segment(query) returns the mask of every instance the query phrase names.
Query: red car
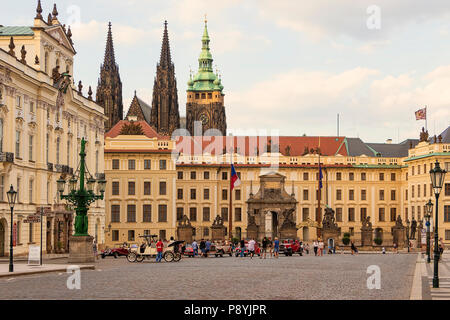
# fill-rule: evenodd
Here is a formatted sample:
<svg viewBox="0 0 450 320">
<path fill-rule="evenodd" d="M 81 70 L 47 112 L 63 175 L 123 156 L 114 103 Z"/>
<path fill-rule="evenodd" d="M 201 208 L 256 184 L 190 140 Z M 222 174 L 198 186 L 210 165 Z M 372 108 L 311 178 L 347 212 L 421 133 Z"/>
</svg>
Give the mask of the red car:
<svg viewBox="0 0 450 320">
<path fill-rule="evenodd" d="M 301 257 L 303 253 L 303 249 L 301 246 L 299 242 L 295 242 L 291 240 L 292 241 L 285 240 L 280 246 L 280 251 L 284 253 L 287 256 L 291 256 L 295 253 L 298 253 Z"/>
<path fill-rule="evenodd" d="M 191 244 L 186 244 L 185 249 L 183 253 L 186 256 L 190 257 L 194 257 L 194 253 L 193 248 Z"/>
<path fill-rule="evenodd" d="M 117 258 L 120 256 L 128 256 L 129 252 L 129 249 L 126 247 L 119 247 L 121 248 L 117 248 L 107 249 L 102 251 L 101 256 L 103 259 L 107 256 L 114 256 L 112 257 Z"/>
</svg>

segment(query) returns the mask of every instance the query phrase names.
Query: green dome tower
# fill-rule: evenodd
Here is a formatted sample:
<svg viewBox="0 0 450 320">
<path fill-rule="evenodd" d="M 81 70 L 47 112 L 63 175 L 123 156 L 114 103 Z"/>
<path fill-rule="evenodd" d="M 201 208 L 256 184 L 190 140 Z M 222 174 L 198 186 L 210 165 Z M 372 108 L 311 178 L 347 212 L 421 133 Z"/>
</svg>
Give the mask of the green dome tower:
<svg viewBox="0 0 450 320">
<path fill-rule="evenodd" d="M 220 79 L 218 75 L 214 73 L 212 65 L 213 61 L 209 46 L 210 40 L 207 27 L 206 19 L 202 39 L 202 49 L 198 60 L 199 64 L 198 71 L 194 77 L 190 76 L 187 89 L 186 124 L 186 128 L 193 136 L 194 132 L 194 123 L 199 120 L 202 125 L 202 131 L 203 135 L 208 129 L 216 129 L 220 131 L 222 135 L 226 135 L 226 122 L 223 87 Z M 207 135 L 211 135 L 209 132 Z"/>
</svg>

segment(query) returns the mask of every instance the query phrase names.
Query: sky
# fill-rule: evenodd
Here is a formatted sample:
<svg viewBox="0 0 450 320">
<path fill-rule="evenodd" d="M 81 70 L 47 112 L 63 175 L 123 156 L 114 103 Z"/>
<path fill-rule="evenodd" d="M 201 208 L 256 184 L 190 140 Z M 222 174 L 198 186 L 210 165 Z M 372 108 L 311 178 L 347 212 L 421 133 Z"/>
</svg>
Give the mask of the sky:
<svg viewBox="0 0 450 320">
<path fill-rule="evenodd" d="M 266 134 L 322 136 L 337 136 L 337 113 L 340 120 L 340 136 L 359 137 L 367 142 L 383 142 L 390 138 L 395 143 L 410 138 L 418 138 L 425 121 L 415 121 L 414 112 L 427 105 L 429 135 L 440 134 L 450 123 L 450 3 L 446 0 L 276 0 L 76 0 L 58 0 L 57 6 L 61 23 L 71 25 L 75 47 L 74 76 L 75 82 L 82 80 L 85 89 L 90 85 L 95 90 L 104 53 L 108 21 L 112 23 L 116 60 L 119 65 L 123 87 L 124 111 L 128 110 L 135 89 L 140 98 L 151 104 L 153 83 L 160 54 L 164 23 L 167 19 L 172 58 L 176 73 L 180 114 L 185 115 L 186 92 L 189 70 L 197 71 L 205 14 L 207 18 L 211 52 L 224 84 L 226 114 L 229 132 L 235 134 Z M 0 24 L 7 26 L 33 25 L 37 0 L 3 1 L 0 13 Z M 54 1 L 42 0 L 44 18 L 52 10 Z"/>
</svg>

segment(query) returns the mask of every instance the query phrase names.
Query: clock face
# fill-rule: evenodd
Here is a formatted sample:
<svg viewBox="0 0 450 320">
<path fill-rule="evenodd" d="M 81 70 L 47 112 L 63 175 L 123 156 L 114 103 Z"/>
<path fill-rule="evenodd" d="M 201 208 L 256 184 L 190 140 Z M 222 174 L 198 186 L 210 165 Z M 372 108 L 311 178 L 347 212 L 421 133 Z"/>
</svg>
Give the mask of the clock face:
<svg viewBox="0 0 450 320">
<path fill-rule="evenodd" d="M 204 113 L 202 113 L 199 118 L 203 125 L 206 125 L 208 122 L 209 121 L 207 115 Z"/>
</svg>

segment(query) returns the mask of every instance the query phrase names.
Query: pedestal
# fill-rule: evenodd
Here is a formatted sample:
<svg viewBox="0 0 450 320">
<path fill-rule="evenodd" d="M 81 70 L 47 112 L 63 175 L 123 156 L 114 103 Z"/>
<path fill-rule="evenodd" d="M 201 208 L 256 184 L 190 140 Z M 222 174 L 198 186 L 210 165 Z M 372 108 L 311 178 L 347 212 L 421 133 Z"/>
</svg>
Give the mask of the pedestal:
<svg viewBox="0 0 450 320">
<path fill-rule="evenodd" d="M 225 227 L 223 226 L 213 226 L 211 227 L 212 233 L 212 240 L 215 241 L 221 241 L 225 240 Z"/>
<path fill-rule="evenodd" d="M 70 236 L 69 241 L 69 256 L 68 263 L 88 263 L 95 262 L 93 247 L 93 243 L 94 237 L 90 236 Z"/>
<path fill-rule="evenodd" d="M 193 228 L 189 225 L 185 225 L 187 226 L 179 226 L 177 229 L 177 234 L 178 240 L 183 241 L 184 241 L 189 244 L 193 242 Z"/>
<path fill-rule="evenodd" d="M 373 244 L 373 230 L 371 229 L 361 229 L 361 246 L 372 246 Z"/>
</svg>

